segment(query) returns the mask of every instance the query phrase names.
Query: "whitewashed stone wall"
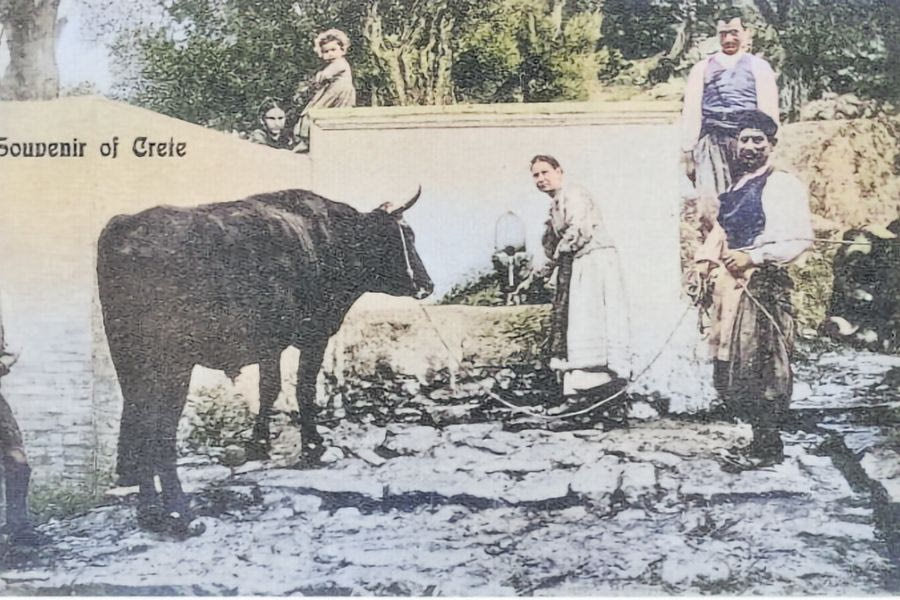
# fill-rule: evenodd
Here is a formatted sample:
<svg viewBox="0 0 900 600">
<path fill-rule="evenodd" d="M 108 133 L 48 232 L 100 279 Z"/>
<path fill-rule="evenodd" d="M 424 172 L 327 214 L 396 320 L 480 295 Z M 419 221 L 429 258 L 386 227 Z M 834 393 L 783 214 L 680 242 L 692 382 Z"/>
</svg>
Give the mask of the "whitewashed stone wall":
<svg viewBox="0 0 900 600">
<path fill-rule="evenodd" d="M 0 287 L 9 342 L 23 351 L 21 361 L 1 386 L 19 419 L 38 482 L 87 483 L 113 467 L 121 400 L 105 341 L 96 298 L 95 245 L 101 228 L 114 214 L 135 212 L 160 204 L 189 205 L 240 198 L 254 193 L 301 186 L 368 211 L 385 201 L 406 199 L 422 184 L 423 200 L 406 215 L 416 232 L 418 248 L 441 293 L 466 274 L 489 264 L 495 218 L 510 209 L 526 220 L 530 250 L 540 257 L 538 240 L 547 208 L 546 199 L 532 188 L 527 161 L 536 153 L 552 153 L 562 161 L 570 178 L 589 188 L 598 200 L 623 257 L 633 309 L 635 364 L 642 364 L 657 349 L 683 309 L 678 275 L 678 189 L 676 107 L 663 104 L 579 104 L 401 109 L 325 110 L 314 115 L 311 152 L 307 157 L 276 151 L 150 112 L 97 98 L 70 98 L 48 103 L 4 103 L 0 108 L 0 135 L 19 140 L 51 141 L 78 138 L 88 144 L 82 159 L 1 159 L 0 172 L 3 215 L 0 219 Z M 698 374 L 697 340 L 689 322 L 645 381 L 649 388 L 680 399 L 674 408 L 693 409 L 709 397 Z M 188 153 L 184 159 L 139 159 L 130 153 L 130 141 L 138 136 L 187 142 Z M 392 300 L 380 296 L 364 298 L 354 310 L 363 312 L 366 306 L 410 305 L 412 299 Z M 117 159 L 100 157 L 99 145 L 116 137 L 121 141 Z"/>
</svg>

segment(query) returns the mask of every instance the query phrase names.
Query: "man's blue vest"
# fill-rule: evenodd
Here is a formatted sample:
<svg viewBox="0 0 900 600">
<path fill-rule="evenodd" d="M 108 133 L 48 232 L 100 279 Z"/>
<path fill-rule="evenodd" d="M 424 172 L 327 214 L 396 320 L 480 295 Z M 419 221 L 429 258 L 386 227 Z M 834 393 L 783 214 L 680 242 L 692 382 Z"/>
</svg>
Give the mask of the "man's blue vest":
<svg viewBox="0 0 900 600">
<path fill-rule="evenodd" d="M 726 233 L 728 246 L 731 250 L 749 247 L 765 228 L 766 220 L 762 205 L 762 194 L 768 178 L 772 172 L 771 168 L 755 178 L 750 180 L 740 188 L 736 190 L 727 191 L 719 195 L 720 206 L 717 220 Z"/>
<path fill-rule="evenodd" d="M 757 96 L 755 79 L 752 68 L 752 56 L 745 53 L 732 69 L 727 69 L 714 59 L 710 59 L 704 74 L 704 85 L 702 99 L 703 129 L 714 128 L 733 130 L 735 126 L 729 117 L 736 112 L 757 109 Z"/>
</svg>

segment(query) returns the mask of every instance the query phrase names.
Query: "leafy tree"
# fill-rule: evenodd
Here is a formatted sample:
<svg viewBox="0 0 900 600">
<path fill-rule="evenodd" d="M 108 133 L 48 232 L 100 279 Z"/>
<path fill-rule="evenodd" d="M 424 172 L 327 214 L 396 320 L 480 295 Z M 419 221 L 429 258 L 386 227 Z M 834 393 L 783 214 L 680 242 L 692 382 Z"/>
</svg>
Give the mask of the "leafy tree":
<svg viewBox="0 0 900 600">
<path fill-rule="evenodd" d="M 828 2 L 821 0 L 805 0 L 789 7 L 785 5 L 780 16 L 777 40 L 783 51 L 782 76 L 783 102 L 793 114 L 807 101 L 821 97 L 824 92 L 853 93 L 865 97 L 897 100 L 898 94 L 896 64 L 891 68 L 891 57 L 888 52 L 889 44 L 897 44 L 889 33 L 897 34 L 900 21 L 897 6 L 883 0 L 856 0 L 844 3 Z"/>
<path fill-rule="evenodd" d="M 608 53 L 599 48 L 601 17 L 599 12 L 581 11 L 565 15 L 566 2 L 558 0 L 552 3 L 541 0 L 508 0 L 494 3 L 483 10 L 461 36 L 453 71 L 458 97 L 471 101 L 546 101 L 587 99 L 591 82 L 596 81 L 598 70 L 608 61 Z"/>
<path fill-rule="evenodd" d="M 682 76 L 699 57 L 698 44 L 714 35 L 714 14 L 733 3 L 743 7 L 754 30 L 754 51 L 763 53 L 781 74 L 783 105 L 795 114 L 800 105 L 829 91 L 897 100 L 900 82 L 900 9 L 894 0 L 854 0 L 843 3 L 820 0 L 327 0 L 134 0 L 163 7 L 164 20 L 140 24 L 121 38 L 115 50 L 127 67 L 121 79 L 130 99 L 168 114 L 222 128 L 247 128 L 255 125 L 254 108 L 264 96 L 292 97 L 296 84 L 322 67 L 312 48 L 315 33 L 332 26 L 345 30 L 353 41 L 350 54 L 360 104 L 386 105 L 570 100 L 587 98 L 593 84 L 630 65 L 627 80 L 646 86 Z M 111 0 L 82 0 L 97 5 L 116 4 Z M 109 22 L 124 18 L 113 10 Z M 27 0 L 0 0 L 8 4 Z"/>
<path fill-rule="evenodd" d="M 132 65 L 127 83 L 132 100 L 164 113 L 216 127 L 245 129 L 255 125 L 254 108 L 264 96 L 292 97 L 296 84 L 322 67 L 311 46 L 315 33 L 331 26 L 343 28 L 354 42 L 349 52 L 360 104 L 444 104 L 453 102 L 538 101 L 585 98 L 605 55 L 598 48 L 601 15 L 596 11 L 565 11 L 566 0 L 272 0 L 170 0 L 164 5 L 167 19 L 161 26 L 140 28 L 121 37 L 115 51 Z"/>
<path fill-rule="evenodd" d="M 362 32 L 374 66 L 382 74 L 383 86 L 373 89 L 372 97 L 377 101 L 393 104 L 445 104 L 453 101 L 451 70 L 453 51 L 453 39 L 460 14 L 448 0 L 411 0 L 413 1 L 369 2 L 367 13 L 364 18 Z"/>
<path fill-rule="evenodd" d="M 734 5 L 741 6 L 754 33 L 754 51 L 764 54 L 780 74 L 782 105 L 790 115 L 795 115 L 802 104 L 821 97 L 824 92 L 855 93 L 864 97 L 897 100 L 900 92 L 900 4 L 894 0 L 851 0 L 844 2 L 820 0 L 577 0 L 583 5 L 595 2 L 603 9 L 603 39 L 611 48 L 633 63 L 651 60 L 651 66 L 638 74 L 635 83 L 652 85 L 671 76 L 682 77 L 698 57 L 695 49 L 700 42 L 714 35 L 714 17 L 719 10 Z"/>
<path fill-rule="evenodd" d="M 137 57 L 139 73 L 132 82 L 132 99 L 155 110 L 190 121 L 226 129 L 246 129 L 255 125 L 255 108 L 264 97 L 273 96 L 289 99 L 299 81 L 315 71 L 319 63 L 312 47 L 312 28 L 301 21 L 289 0 L 231 0 L 175 0 L 168 5 L 169 23 L 153 32 L 144 32 L 138 37 Z M 132 36 L 126 34 L 116 43 L 116 50 L 127 57 L 128 46 L 135 43 Z"/>
<path fill-rule="evenodd" d="M 449 61 L 452 54 L 452 41 L 461 16 L 473 0 L 321 0 L 298 0 L 295 4 L 296 13 L 303 15 L 302 25 L 311 32 L 330 27 L 337 27 L 345 31 L 353 41 L 349 59 L 353 66 L 359 104 L 381 105 L 386 104 L 441 104 L 452 101 L 452 87 L 449 77 Z"/>
<path fill-rule="evenodd" d="M 602 2 L 604 18 L 603 25 L 603 38 L 610 46 L 620 51 L 625 60 L 638 60 L 660 55 L 673 62 L 680 61 L 692 47 L 698 39 L 714 33 L 712 21 L 716 12 L 730 3 L 720 0 L 608 0 Z"/>
</svg>

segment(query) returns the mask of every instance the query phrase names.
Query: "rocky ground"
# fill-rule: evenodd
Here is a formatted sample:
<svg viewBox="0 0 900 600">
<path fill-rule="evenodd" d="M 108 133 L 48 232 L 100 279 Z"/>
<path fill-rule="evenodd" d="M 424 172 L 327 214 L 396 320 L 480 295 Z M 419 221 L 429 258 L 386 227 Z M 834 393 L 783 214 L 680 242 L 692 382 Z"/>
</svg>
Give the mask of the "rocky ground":
<svg viewBox="0 0 900 600">
<path fill-rule="evenodd" d="M 426 389 L 412 381 L 376 381 L 344 391 L 322 431 L 331 446 L 325 467 L 311 471 L 287 468 L 299 441 L 284 417 L 272 460 L 227 467 L 207 453 L 186 455 L 180 469 L 205 532 L 181 541 L 136 529 L 132 490 L 117 490 L 104 507 L 41 527 L 53 543 L 34 552 L 11 552 L 1 576 L 8 594 L 475 595 L 692 594 L 873 594 L 900 591 L 894 521 L 900 489 L 896 433 L 900 358 L 830 348 L 806 349 L 807 359 L 799 363 L 793 422 L 784 434 L 787 458 L 780 466 L 733 475 L 721 471 L 720 450 L 749 440 L 748 427 L 711 419 L 653 416 L 660 405 L 635 402 L 628 429 L 598 422 L 562 422 L 511 414 L 491 397 L 516 388 L 509 382 L 525 375 L 511 370 Z"/>
</svg>

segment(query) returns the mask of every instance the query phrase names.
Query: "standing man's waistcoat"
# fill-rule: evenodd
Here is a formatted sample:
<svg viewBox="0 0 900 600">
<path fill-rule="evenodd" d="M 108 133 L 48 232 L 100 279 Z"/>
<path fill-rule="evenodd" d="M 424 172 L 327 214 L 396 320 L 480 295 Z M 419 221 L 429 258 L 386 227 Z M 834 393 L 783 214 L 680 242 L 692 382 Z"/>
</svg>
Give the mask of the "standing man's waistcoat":
<svg viewBox="0 0 900 600">
<path fill-rule="evenodd" d="M 762 204 L 762 194 L 772 169 L 768 169 L 762 174 L 750 180 L 738 189 L 726 191 L 719 196 L 720 205 L 717 219 L 726 234 L 728 247 L 732 249 L 745 248 L 751 246 L 753 242 L 765 229 L 766 219 Z"/>
</svg>

